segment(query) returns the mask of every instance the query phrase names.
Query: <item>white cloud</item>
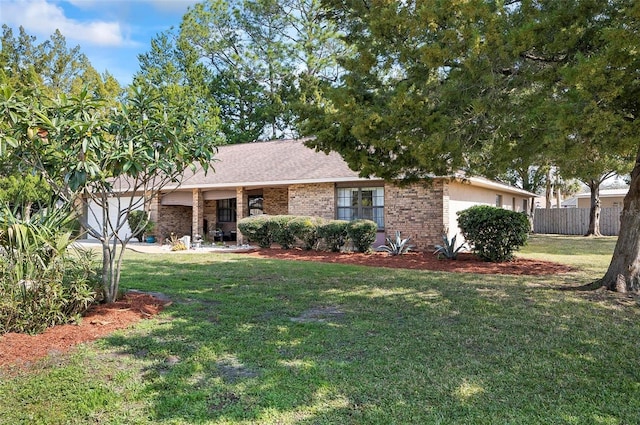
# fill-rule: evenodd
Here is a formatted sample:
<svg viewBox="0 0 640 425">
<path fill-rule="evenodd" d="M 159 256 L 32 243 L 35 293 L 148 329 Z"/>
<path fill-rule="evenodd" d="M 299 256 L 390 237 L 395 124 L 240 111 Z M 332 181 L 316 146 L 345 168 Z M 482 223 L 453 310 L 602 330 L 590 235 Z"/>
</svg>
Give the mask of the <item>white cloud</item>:
<svg viewBox="0 0 640 425">
<path fill-rule="evenodd" d="M 11 26 L 23 26 L 29 34 L 41 36 L 47 39 L 57 29 L 69 40 L 79 42 L 83 45 L 112 46 L 125 46 L 134 44 L 124 34 L 124 28 L 119 22 L 115 21 L 110 22 L 97 20 L 81 21 L 68 18 L 62 8 L 45 0 L 1 0 L 0 9 L 3 21 Z"/>
</svg>

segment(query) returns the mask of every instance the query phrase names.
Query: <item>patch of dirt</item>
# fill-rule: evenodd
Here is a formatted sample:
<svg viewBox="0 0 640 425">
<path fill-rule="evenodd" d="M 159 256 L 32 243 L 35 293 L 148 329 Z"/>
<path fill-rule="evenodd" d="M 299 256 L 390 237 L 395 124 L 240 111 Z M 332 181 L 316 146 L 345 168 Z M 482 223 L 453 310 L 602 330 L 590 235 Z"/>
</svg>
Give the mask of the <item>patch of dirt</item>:
<svg viewBox="0 0 640 425">
<path fill-rule="evenodd" d="M 344 316 L 344 312 L 337 307 L 333 306 L 323 306 L 319 307 L 315 307 L 305 311 L 298 317 L 294 317 L 290 318 L 291 321 L 299 323 L 315 322 L 320 323 L 324 323 L 331 320 L 335 319 L 339 319 Z"/>
<path fill-rule="evenodd" d="M 456 260 L 438 259 L 435 255 L 428 253 L 411 252 L 403 255 L 391 256 L 386 253 L 339 253 L 297 249 L 284 250 L 279 248 L 269 248 L 256 250 L 245 254 L 256 257 L 339 263 L 394 268 L 487 274 L 534 275 L 550 275 L 569 272 L 575 269 L 562 264 L 551 262 L 517 258 L 512 261 L 501 263 L 484 262 L 471 253 L 461 253 Z"/>
<path fill-rule="evenodd" d="M 216 364 L 219 375 L 225 380 L 232 383 L 247 378 L 253 378 L 259 376 L 258 372 L 249 368 L 242 363 L 234 356 L 229 356 L 219 360 Z"/>
<path fill-rule="evenodd" d="M 120 329 L 126 328 L 142 319 L 149 318 L 159 313 L 168 302 L 166 299 L 160 299 L 151 295 L 142 293 L 128 293 L 121 299 L 113 303 L 93 305 L 87 312 L 79 324 L 73 324 L 61 325 L 50 328 L 41 334 L 33 335 L 10 333 L 0 336 L 0 367 L 28 367 L 34 362 L 49 355 L 56 355 L 64 353 L 81 343 L 94 340 Z"/>
</svg>

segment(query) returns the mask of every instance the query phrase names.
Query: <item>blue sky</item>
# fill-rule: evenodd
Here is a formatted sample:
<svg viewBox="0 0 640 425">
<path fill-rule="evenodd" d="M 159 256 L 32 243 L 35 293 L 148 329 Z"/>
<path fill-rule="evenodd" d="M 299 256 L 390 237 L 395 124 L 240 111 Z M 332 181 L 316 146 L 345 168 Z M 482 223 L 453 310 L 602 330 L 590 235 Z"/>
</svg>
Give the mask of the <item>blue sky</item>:
<svg viewBox="0 0 640 425">
<path fill-rule="evenodd" d="M 100 72 L 108 71 L 123 85 L 129 84 L 138 68 L 137 54 L 149 51 L 151 39 L 157 34 L 173 26 L 178 27 L 185 12 L 197 0 L 29 0 L 0 0 L 0 23 L 5 24 L 14 29 L 14 37 L 19 27 L 23 26 L 28 34 L 36 36 L 38 43 L 45 41 L 58 28 L 65 37 L 69 48 L 79 45 L 94 67 Z"/>
</svg>

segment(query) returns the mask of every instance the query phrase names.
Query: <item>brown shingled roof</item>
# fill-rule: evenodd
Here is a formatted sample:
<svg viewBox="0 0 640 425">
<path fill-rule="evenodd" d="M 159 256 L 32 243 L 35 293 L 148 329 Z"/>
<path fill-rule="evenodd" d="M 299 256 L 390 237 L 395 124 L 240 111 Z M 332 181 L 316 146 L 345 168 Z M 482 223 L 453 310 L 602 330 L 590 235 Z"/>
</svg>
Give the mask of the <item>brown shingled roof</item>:
<svg viewBox="0 0 640 425">
<path fill-rule="evenodd" d="M 245 186 L 245 187 L 256 186 L 301 183 L 349 181 L 367 180 L 359 177 L 357 172 L 352 171 L 339 154 L 333 152 L 328 155 L 322 152 L 318 152 L 304 145 L 305 139 L 296 140 L 281 140 L 221 146 L 215 157 L 213 168 L 206 174 L 200 169 L 193 175 L 190 170 L 185 172 L 185 177 L 180 188 L 205 188 Z"/>
</svg>

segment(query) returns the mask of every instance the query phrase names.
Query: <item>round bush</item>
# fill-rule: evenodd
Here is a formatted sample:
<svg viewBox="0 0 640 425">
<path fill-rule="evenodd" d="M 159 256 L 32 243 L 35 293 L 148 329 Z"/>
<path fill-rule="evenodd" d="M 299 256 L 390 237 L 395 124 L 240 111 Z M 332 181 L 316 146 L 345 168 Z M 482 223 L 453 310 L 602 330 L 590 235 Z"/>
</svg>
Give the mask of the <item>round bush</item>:
<svg viewBox="0 0 640 425">
<path fill-rule="evenodd" d="M 318 232 L 318 228 L 324 221 L 321 217 L 297 216 L 291 219 L 288 224 L 289 229 L 293 234 L 295 238 L 301 241 L 304 249 L 309 250 L 317 248 L 319 240 Z"/>
<path fill-rule="evenodd" d="M 237 225 L 240 232 L 250 241 L 257 243 L 262 248 L 269 248 L 273 241 L 272 229 L 269 222 L 269 216 L 265 215 L 259 215 L 255 216 L 247 217 L 240 220 Z"/>
<path fill-rule="evenodd" d="M 475 206 L 458 213 L 458 225 L 467 242 L 478 256 L 485 261 L 501 262 L 513 259 L 513 253 L 526 243 L 530 229 L 530 224 L 526 214 L 489 206 Z"/>
<path fill-rule="evenodd" d="M 347 232 L 348 221 L 340 220 L 331 220 L 324 223 L 318 227 L 318 235 L 324 240 L 326 244 L 332 252 L 339 252 L 346 242 L 348 237 Z"/>
<path fill-rule="evenodd" d="M 294 216 L 284 215 L 277 215 L 275 216 L 271 216 L 268 221 L 268 225 L 274 241 L 280 245 L 282 249 L 289 249 L 295 244 L 295 236 L 289 225 Z"/>
<path fill-rule="evenodd" d="M 350 221 L 347 227 L 347 234 L 349 238 L 358 252 L 367 252 L 371 250 L 371 245 L 376 241 L 377 225 L 374 221 L 362 219 Z"/>
</svg>

